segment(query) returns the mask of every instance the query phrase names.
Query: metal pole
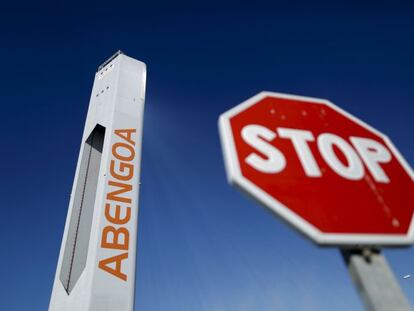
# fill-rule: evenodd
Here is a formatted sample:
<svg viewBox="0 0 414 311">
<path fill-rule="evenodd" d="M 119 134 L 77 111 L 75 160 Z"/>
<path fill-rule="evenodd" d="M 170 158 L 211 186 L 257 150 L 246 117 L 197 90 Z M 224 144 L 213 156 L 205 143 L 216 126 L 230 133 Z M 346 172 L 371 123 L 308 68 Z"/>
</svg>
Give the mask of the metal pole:
<svg viewBox="0 0 414 311">
<path fill-rule="evenodd" d="M 364 303 L 367 311 L 407 311 L 412 310 L 409 304 L 393 274 L 385 258 L 381 253 L 381 249 L 364 248 L 359 249 L 341 249 L 341 252 L 350 273 L 352 279 Z"/>
</svg>

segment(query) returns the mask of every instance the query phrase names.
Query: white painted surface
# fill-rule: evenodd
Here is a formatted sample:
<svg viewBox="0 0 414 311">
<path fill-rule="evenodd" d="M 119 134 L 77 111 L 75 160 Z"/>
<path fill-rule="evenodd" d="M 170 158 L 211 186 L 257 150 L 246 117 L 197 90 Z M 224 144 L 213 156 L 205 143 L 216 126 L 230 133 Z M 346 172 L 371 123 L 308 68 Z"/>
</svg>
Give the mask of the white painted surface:
<svg viewBox="0 0 414 311">
<path fill-rule="evenodd" d="M 48 311 L 131 311 L 134 307 L 135 273 L 138 209 L 139 184 L 141 153 L 142 130 L 144 106 L 146 77 L 146 65 L 121 53 L 96 73 L 83 135 L 80 154 L 82 154 L 83 143 L 97 124 L 104 126 L 106 130 L 99 175 L 86 266 L 69 296 L 59 278 L 64 250 L 72 210 L 74 190 L 77 184 L 79 169 L 79 158 L 63 237 L 50 304 Z M 107 194 L 115 189 L 109 184 L 112 178 L 110 168 L 111 162 L 114 158 L 112 147 L 117 143 L 125 143 L 125 140 L 114 132 L 121 129 L 136 129 L 133 135 L 135 156 L 131 163 L 133 163 L 133 176 L 127 181 L 133 187 L 126 195 L 132 199 L 130 204 L 121 204 L 120 213 L 116 214 L 115 203 L 111 208 L 110 216 L 125 219 L 127 207 L 130 211 L 129 221 L 121 225 L 111 223 L 105 213 L 106 203 L 114 203 L 107 200 Z M 118 245 L 125 244 L 125 239 L 129 238 L 128 249 L 118 249 L 102 247 L 103 231 L 109 227 L 115 228 L 109 230 L 127 230 L 129 237 L 119 233 Z M 121 272 L 126 275 L 126 281 L 100 268 L 99 263 L 106 259 L 126 253 L 128 257 L 121 261 Z M 126 169 L 121 170 L 121 164 L 117 163 L 117 173 L 128 173 Z"/>
</svg>

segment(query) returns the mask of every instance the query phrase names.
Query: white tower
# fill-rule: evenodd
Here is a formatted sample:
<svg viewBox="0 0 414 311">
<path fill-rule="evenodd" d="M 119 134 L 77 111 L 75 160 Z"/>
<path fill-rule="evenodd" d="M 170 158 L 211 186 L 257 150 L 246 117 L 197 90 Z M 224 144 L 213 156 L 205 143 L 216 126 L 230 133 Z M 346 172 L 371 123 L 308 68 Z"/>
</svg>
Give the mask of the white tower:
<svg viewBox="0 0 414 311">
<path fill-rule="evenodd" d="M 119 51 L 98 68 L 94 82 L 75 175 L 56 273 L 49 307 L 49 311 L 132 311 L 134 307 L 135 273 L 139 187 L 142 131 L 146 77 L 146 67 L 144 63 L 129 57 Z"/>
</svg>

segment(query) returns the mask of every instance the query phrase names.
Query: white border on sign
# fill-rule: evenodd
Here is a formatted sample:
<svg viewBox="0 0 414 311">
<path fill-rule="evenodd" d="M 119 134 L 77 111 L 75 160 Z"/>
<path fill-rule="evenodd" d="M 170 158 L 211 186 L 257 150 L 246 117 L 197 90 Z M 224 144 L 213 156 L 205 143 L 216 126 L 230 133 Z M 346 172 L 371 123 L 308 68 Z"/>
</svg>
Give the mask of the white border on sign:
<svg viewBox="0 0 414 311">
<path fill-rule="evenodd" d="M 241 174 L 241 170 L 236 151 L 233 134 L 230 124 L 230 119 L 266 97 L 273 97 L 310 102 L 327 106 L 342 114 L 356 123 L 381 137 L 410 177 L 414 182 L 414 172 L 387 136 L 372 127 L 359 119 L 340 108 L 328 100 L 273 92 L 263 91 L 245 101 L 224 113 L 219 116 L 219 130 L 228 182 L 235 186 L 262 204 L 302 233 L 317 243 L 323 245 L 338 245 L 343 246 L 350 245 L 374 245 L 378 246 L 385 245 L 391 246 L 408 245 L 414 243 L 414 226 L 413 215 L 409 227 L 408 234 L 401 235 L 391 234 L 334 234 L 324 233 L 288 208 L 284 205 L 247 179 Z"/>
</svg>

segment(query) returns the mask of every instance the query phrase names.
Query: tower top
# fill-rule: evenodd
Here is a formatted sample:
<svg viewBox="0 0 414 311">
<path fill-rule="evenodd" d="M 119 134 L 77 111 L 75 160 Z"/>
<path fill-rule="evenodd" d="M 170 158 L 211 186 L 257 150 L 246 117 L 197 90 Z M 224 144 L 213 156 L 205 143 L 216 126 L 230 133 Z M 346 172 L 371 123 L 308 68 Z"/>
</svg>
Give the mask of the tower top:
<svg viewBox="0 0 414 311">
<path fill-rule="evenodd" d="M 119 55 L 124 55 L 124 53 L 120 50 L 119 50 L 108 59 L 98 67 L 97 72 L 101 70 L 103 68 L 114 59 Z"/>
</svg>

